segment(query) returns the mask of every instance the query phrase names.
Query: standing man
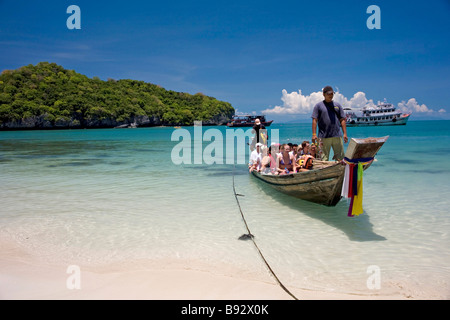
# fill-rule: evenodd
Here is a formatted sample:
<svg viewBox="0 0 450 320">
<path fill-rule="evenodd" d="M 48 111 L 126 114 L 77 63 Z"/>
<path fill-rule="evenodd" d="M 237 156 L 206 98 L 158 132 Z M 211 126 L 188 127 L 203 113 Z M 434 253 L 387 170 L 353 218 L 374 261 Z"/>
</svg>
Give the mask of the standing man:
<svg viewBox="0 0 450 320">
<path fill-rule="evenodd" d="M 255 121 L 255 125 L 254 123 L 253 130 L 255 131 L 256 135 L 255 134 L 256 140 L 256 142 L 259 143 L 259 142 L 265 144 L 267 143 L 267 132 L 265 127 L 261 122 L 259 118 L 256 118 Z M 266 141 L 261 141 L 261 140 L 265 140 Z M 260 132 L 261 130 L 261 134 Z"/>
<path fill-rule="evenodd" d="M 259 118 L 257 118 L 256 117 L 254 126 L 252 127 L 252 131 L 255 135 L 250 146 L 250 150 L 253 151 L 255 147 L 255 144 L 260 143 L 261 143 L 266 146 L 267 146 L 268 140 L 269 139 L 266 128 L 265 127 L 261 122 Z"/>
<path fill-rule="evenodd" d="M 333 148 L 334 155 L 333 159 L 338 160 L 342 160 L 344 157 L 344 148 L 343 141 L 347 144 L 348 140 L 346 126 L 345 114 L 342 107 L 339 103 L 333 101 L 334 92 L 331 86 L 326 86 L 323 90 L 324 100 L 316 104 L 313 110 L 312 117 L 312 141 L 314 144 L 317 140 L 317 133 L 316 135 L 317 124 L 319 128 L 319 132 L 318 136 L 321 140 L 323 144 L 323 150 L 322 160 L 328 161 L 331 148 Z M 340 128 L 342 125 L 343 139 Z"/>
</svg>

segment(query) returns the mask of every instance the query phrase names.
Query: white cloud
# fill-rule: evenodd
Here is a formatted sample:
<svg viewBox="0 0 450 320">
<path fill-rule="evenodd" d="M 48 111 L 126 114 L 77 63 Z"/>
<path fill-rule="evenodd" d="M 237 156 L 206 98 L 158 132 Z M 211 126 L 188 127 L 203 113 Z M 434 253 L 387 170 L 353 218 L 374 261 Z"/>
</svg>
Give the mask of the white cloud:
<svg viewBox="0 0 450 320">
<path fill-rule="evenodd" d="M 368 100 L 364 92 L 358 92 L 354 94 L 354 96 L 350 99 L 348 107 L 349 106 L 352 108 L 361 108 L 366 106 L 370 107 L 374 107 L 375 105 L 372 99 Z"/>
<path fill-rule="evenodd" d="M 274 108 L 261 111 L 266 114 L 310 114 L 316 104 L 324 99 L 322 91 L 314 92 L 309 95 L 303 95 L 301 91 L 288 93 L 283 88 L 281 100 L 283 101 L 283 106 L 275 106 Z M 363 92 L 357 92 L 349 101 L 344 95 L 339 92 L 336 92 L 333 99 L 337 102 L 346 107 L 357 108 L 361 108 L 365 106 L 373 106 L 375 105 L 372 100 L 368 100 Z"/>
<path fill-rule="evenodd" d="M 272 109 L 263 110 L 263 113 L 272 114 L 302 114 L 309 113 L 315 105 L 323 99 L 322 93 L 318 92 L 312 93 L 308 96 L 303 95 L 301 91 L 288 93 L 284 88 L 282 94 L 281 100 L 283 101 L 283 106 L 276 106 Z"/>
<path fill-rule="evenodd" d="M 316 104 L 324 99 L 322 91 L 314 92 L 309 95 L 303 95 L 301 90 L 296 91 L 289 93 L 283 88 L 281 99 L 284 105 L 278 106 L 261 111 L 266 114 L 310 114 Z M 377 106 L 372 99 L 367 99 L 366 94 L 360 91 L 354 94 L 352 98 L 349 99 L 339 92 L 335 92 L 333 100 L 345 107 L 349 107 L 353 109 L 358 109 L 366 106 L 371 107 Z M 407 113 L 415 112 L 418 113 L 431 113 L 435 112 L 424 104 L 419 104 L 415 98 L 410 98 L 407 102 L 403 101 L 398 104 L 398 110 Z M 438 111 L 443 114 L 446 112 L 443 108 Z"/>
<path fill-rule="evenodd" d="M 434 110 L 428 108 L 425 104 L 420 105 L 416 100 L 415 98 L 412 98 L 408 100 L 408 102 L 403 101 L 399 103 L 398 104 L 398 109 L 403 112 L 408 113 L 412 112 L 423 113 L 432 113 L 433 111 Z"/>
</svg>

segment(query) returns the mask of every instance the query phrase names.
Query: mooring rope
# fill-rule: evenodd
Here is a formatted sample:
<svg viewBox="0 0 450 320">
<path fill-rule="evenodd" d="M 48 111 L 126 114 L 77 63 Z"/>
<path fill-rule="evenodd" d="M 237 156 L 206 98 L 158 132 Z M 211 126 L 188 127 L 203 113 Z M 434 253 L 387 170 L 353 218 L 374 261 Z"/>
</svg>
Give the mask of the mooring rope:
<svg viewBox="0 0 450 320">
<path fill-rule="evenodd" d="M 238 207 L 243 220 L 245 225 L 248 232 L 246 239 L 250 239 L 253 243 L 265 264 L 268 269 L 272 275 L 284 291 L 287 293 L 296 300 L 298 300 L 298 298 L 289 291 L 283 284 L 279 279 L 265 258 L 257 244 L 254 238 L 254 236 L 251 232 L 245 218 L 239 202 L 238 196 L 244 196 L 236 193 L 235 186 L 235 165 L 233 168 L 233 190 Z"/>
</svg>

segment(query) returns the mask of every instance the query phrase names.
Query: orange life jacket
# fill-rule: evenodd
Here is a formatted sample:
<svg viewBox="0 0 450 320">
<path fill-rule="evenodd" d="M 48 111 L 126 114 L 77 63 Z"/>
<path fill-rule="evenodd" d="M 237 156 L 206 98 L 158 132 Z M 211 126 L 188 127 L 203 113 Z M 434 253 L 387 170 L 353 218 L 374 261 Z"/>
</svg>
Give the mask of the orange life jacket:
<svg viewBox="0 0 450 320">
<path fill-rule="evenodd" d="M 308 170 L 312 169 L 313 163 L 313 161 L 314 157 L 310 155 L 304 155 L 299 159 L 298 163 L 301 168 L 308 169 Z"/>
</svg>

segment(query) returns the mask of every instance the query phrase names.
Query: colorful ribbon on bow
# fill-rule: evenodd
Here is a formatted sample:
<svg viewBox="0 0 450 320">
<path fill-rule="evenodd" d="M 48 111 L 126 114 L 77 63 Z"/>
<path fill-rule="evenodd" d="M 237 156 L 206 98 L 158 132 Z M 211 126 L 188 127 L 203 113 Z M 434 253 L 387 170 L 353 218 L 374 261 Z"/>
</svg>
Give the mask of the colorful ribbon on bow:
<svg viewBox="0 0 450 320">
<path fill-rule="evenodd" d="M 363 213 L 362 203 L 363 197 L 363 170 L 364 165 L 370 164 L 375 158 L 368 158 L 352 159 L 344 158 L 343 162 L 346 163 L 344 178 L 341 195 L 343 197 L 351 199 L 348 214 L 348 216 L 352 216 L 359 215 Z"/>
</svg>

